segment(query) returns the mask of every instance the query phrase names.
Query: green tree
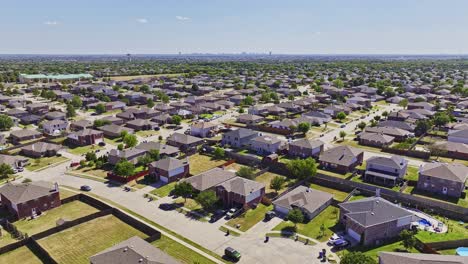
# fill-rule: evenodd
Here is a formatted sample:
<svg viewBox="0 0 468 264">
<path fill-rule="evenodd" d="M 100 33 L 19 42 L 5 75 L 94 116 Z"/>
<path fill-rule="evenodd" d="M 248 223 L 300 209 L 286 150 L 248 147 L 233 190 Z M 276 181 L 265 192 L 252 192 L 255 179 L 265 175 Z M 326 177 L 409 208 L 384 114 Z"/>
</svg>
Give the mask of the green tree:
<svg viewBox="0 0 468 264">
<path fill-rule="evenodd" d="M 134 147 L 138 144 L 138 140 L 136 136 L 133 134 L 128 134 L 123 138 L 123 142 L 128 148 Z"/>
<path fill-rule="evenodd" d="M 285 181 L 284 177 L 279 176 L 275 176 L 271 181 L 270 184 L 270 188 L 273 189 L 277 193 L 282 189 L 285 182 Z"/>
<path fill-rule="evenodd" d="M 14 172 L 12 168 L 9 164 L 3 163 L 1 163 L 0 166 L 0 177 L 2 178 L 6 178 L 10 175 L 14 174 Z"/>
<path fill-rule="evenodd" d="M 224 158 L 225 156 L 225 151 L 224 149 L 220 147 L 216 147 L 213 153 L 214 157 L 219 160 Z"/>
<path fill-rule="evenodd" d="M 347 135 L 345 131 L 343 131 L 343 130 L 339 132 L 339 136 L 343 139 L 341 140 L 344 141 L 344 139 L 346 136 Z"/>
<path fill-rule="evenodd" d="M 306 134 L 310 129 L 311 128 L 310 123 L 306 122 L 302 122 L 300 123 L 299 123 L 297 127 L 298 131 L 299 131 L 304 134 Z"/>
<path fill-rule="evenodd" d="M 155 149 L 151 149 L 148 154 L 149 154 L 149 155 L 153 161 L 156 161 L 160 159 L 160 154 L 159 150 Z"/>
<path fill-rule="evenodd" d="M 97 114 L 101 114 L 106 112 L 106 108 L 104 104 L 100 103 L 98 104 L 97 104 L 95 109 Z"/>
<path fill-rule="evenodd" d="M 353 252 L 350 252 L 345 254 L 341 259 L 340 263 L 343 264 L 377 264 L 377 262 L 371 257 L 361 252 L 357 251 Z"/>
<path fill-rule="evenodd" d="M 215 192 L 211 190 L 205 190 L 198 194 L 195 200 L 206 210 L 208 210 L 212 209 L 218 200 L 218 199 Z"/>
<path fill-rule="evenodd" d="M 254 169 L 252 167 L 242 166 L 236 173 L 237 176 L 248 179 L 253 179 L 254 177 Z"/>
<path fill-rule="evenodd" d="M 408 100 L 406 99 L 401 100 L 398 104 L 400 106 L 404 108 L 405 109 L 406 109 L 408 105 Z"/>
<path fill-rule="evenodd" d="M 10 130 L 10 129 L 14 124 L 13 120 L 8 115 L 0 114 L 0 130 L 2 131 L 6 131 Z"/>
<path fill-rule="evenodd" d="M 117 149 L 121 151 L 124 149 L 124 145 L 120 143 L 120 144 L 117 145 Z"/>
<path fill-rule="evenodd" d="M 336 116 L 337 119 L 341 121 L 345 119 L 346 118 L 346 114 L 343 112 L 339 112 Z"/>
<path fill-rule="evenodd" d="M 238 112 L 242 114 L 243 113 L 245 113 L 245 111 L 243 107 L 239 107 L 239 108 Z"/>
<path fill-rule="evenodd" d="M 173 116 L 172 116 L 171 120 L 173 124 L 178 125 L 180 125 L 182 120 L 182 119 L 179 115 L 175 115 Z"/>
<path fill-rule="evenodd" d="M 446 113 L 442 112 L 439 112 L 435 114 L 434 119 L 434 125 L 435 125 L 439 128 L 445 125 L 450 122 L 450 118 Z"/>
<path fill-rule="evenodd" d="M 86 161 L 96 161 L 97 159 L 96 153 L 91 151 L 89 152 L 87 152 L 85 156 Z"/>
<path fill-rule="evenodd" d="M 373 119 L 378 122 L 381 118 L 379 115 L 376 115 L 376 117 L 375 115 Z"/>
<path fill-rule="evenodd" d="M 192 186 L 190 183 L 186 182 L 178 182 L 174 187 L 174 193 L 175 195 L 183 197 L 185 200 L 185 202 L 187 198 L 192 195 L 194 191 Z"/>
<path fill-rule="evenodd" d="M 288 96 L 288 100 L 293 101 L 295 98 L 296 97 L 292 94 L 289 94 Z"/>
<path fill-rule="evenodd" d="M 253 97 L 249 95 L 244 98 L 243 103 L 245 105 L 253 105 L 254 101 Z"/>
<path fill-rule="evenodd" d="M 122 130 L 120 134 L 120 138 L 123 138 L 121 139 L 125 138 L 125 137 L 128 133 L 128 131 L 126 130 Z"/>
<path fill-rule="evenodd" d="M 98 120 L 94 120 L 93 124 L 95 128 L 101 127 L 105 125 L 111 124 L 111 121 L 107 120 L 97 119 Z"/>
<path fill-rule="evenodd" d="M 83 104 L 81 98 L 79 96 L 75 95 L 75 97 L 74 95 L 71 101 L 71 104 L 76 108 L 81 108 Z"/>
<path fill-rule="evenodd" d="M 134 164 L 126 160 L 121 160 L 115 165 L 114 169 L 114 173 L 119 176 L 127 177 L 133 175 L 135 170 L 135 168 Z"/>
<path fill-rule="evenodd" d="M 298 209 L 292 209 L 294 210 L 290 210 L 287 215 L 287 220 L 292 222 L 293 224 L 294 222 L 294 227 L 296 230 L 297 224 L 298 223 L 302 223 L 304 220 L 304 215 L 302 211 Z"/>
<path fill-rule="evenodd" d="M 148 154 L 146 154 L 146 155 L 138 157 L 137 161 L 138 163 L 139 164 L 145 167 L 146 169 L 148 165 L 149 164 L 154 161 L 153 160 L 152 157 Z"/>
<path fill-rule="evenodd" d="M 315 176 L 315 175 L 317 171 L 317 165 L 314 159 L 310 157 L 306 159 L 297 159 L 289 161 L 286 165 L 292 177 L 297 179 L 300 180 L 305 180 L 311 177 Z"/>
<path fill-rule="evenodd" d="M 409 251 L 410 250 L 416 246 L 416 239 L 414 235 L 414 232 L 408 230 L 404 230 L 402 231 L 401 231 L 400 235 L 399 235 L 402 241 L 401 242 L 401 243 L 405 249 Z"/>
<path fill-rule="evenodd" d="M 419 136 L 427 132 L 432 126 L 432 125 L 431 121 L 426 119 L 426 120 L 421 119 L 416 122 L 415 133 L 418 137 Z"/>
<path fill-rule="evenodd" d="M 75 117 L 76 115 L 76 111 L 73 105 L 71 104 L 67 104 L 67 112 L 66 114 L 68 118 Z"/>
<path fill-rule="evenodd" d="M 41 92 L 38 88 L 34 88 L 32 91 L 33 95 L 36 97 L 40 95 L 41 93 Z"/>
<path fill-rule="evenodd" d="M 362 131 L 365 129 L 366 125 L 367 124 L 363 121 L 362 121 L 358 124 L 358 128 Z"/>
<path fill-rule="evenodd" d="M 146 103 L 147 105 L 147 107 L 151 108 L 155 106 L 155 104 L 153 100 L 154 99 L 148 98 Z"/>
</svg>

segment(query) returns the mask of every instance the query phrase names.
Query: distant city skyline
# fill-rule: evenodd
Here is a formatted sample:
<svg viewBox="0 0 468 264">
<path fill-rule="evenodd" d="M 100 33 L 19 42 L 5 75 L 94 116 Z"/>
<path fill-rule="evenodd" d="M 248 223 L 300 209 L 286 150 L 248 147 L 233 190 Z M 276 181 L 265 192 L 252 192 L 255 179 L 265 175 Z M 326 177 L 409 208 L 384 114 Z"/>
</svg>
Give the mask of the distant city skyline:
<svg viewBox="0 0 468 264">
<path fill-rule="evenodd" d="M 79 2 L 52 0 L 39 1 L 25 0 L 2 2 L 2 15 L 0 19 L 0 54 L 179 54 L 205 53 L 214 54 L 231 54 L 250 53 L 267 54 L 271 51 L 273 55 L 286 54 L 468 54 L 468 15 L 468 1 L 459 0 L 443 1 L 428 0 L 424 1 L 378 1 L 302 0 L 290 1 L 264 0 L 248 1 L 244 0 L 228 1 L 204 0 L 197 1 L 181 0 L 114 0 L 83 0 Z"/>
</svg>

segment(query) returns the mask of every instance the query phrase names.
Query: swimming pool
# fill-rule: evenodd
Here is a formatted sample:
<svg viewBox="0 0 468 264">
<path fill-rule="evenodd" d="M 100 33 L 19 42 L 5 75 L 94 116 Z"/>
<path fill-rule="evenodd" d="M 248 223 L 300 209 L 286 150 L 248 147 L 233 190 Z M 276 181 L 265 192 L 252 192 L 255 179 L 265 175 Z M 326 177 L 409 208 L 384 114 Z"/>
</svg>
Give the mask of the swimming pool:
<svg viewBox="0 0 468 264">
<path fill-rule="evenodd" d="M 468 247 L 460 247 L 456 249 L 456 251 L 457 255 L 462 256 L 468 256 Z"/>
</svg>

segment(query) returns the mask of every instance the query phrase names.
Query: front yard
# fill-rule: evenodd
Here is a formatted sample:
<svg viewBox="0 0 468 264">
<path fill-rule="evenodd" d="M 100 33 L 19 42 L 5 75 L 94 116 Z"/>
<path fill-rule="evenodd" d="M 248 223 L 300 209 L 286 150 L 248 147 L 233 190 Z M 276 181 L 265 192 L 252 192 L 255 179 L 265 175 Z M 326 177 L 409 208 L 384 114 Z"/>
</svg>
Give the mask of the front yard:
<svg viewBox="0 0 468 264">
<path fill-rule="evenodd" d="M 379 252 L 404 252 L 405 250 L 403 246 L 401 245 L 401 241 L 398 240 L 381 246 L 375 247 L 371 247 L 357 246 L 341 251 L 340 254 L 345 254 L 349 252 L 354 252 L 356 251 L 361 252 L 373 258 L 377 261 L 378 261 L 378 256 Z M 412 249 L 408 252 L 415 253 L 420 253 L 416 249 Z"/>
<path fill-rule="evenodd" d="M 104 148 L 97 145 L 90 145 L 88 146 L 84 146 L 70 147 L 68 150 L 69 153 L 76 155 L 82 155 L 92 151 L 99 150 L 103 149 Z"/>
<path fill-rule="evenodd" d="M 107 176 L 108 171 L 106 170 L 94 168 L 86 167 L 78 167 L 78 168 L 72 171 L 73 172 L 88 175 L 105 179 Z"/>
<path fill-rule="evenodd" d="M 38 242 L 58 263 L 81 264 L 88 264 L 90 257 L 110 247 L 134 236 L 138 236 L 144 239 L 148 236 L 111 215 L 107 215 L 65 230 L 40 240 Z"/>
<path fill-rule="evenodd" d="M 200 154 L 196 154 L 189 157 L 190 170 L 190 174 L 195 175 L 199 174 L 206 171 L 221 165 L 225 163 L 227 161 L 223 160 L 217 160 L 209 156 Z"/>
<path fill-rule="evenodd" d="M 176 242 L 170 238 L 166 236 L 162 235 L 161 238 L 151 243 L 153 245 L 168 254 L 177 259 L 183 263 L 188 263 L 186 264 L 195 263 L 204 264 L 208 264 L 215 263 L 210 260 L 196 252 Z"/>
<path fill-rule="evenodd" d="M 244 232 L 248 230 L 260 221 L 264 219 L 265 215 L 265 213 L 273 209 L 273 205 L 268 206 L 262 205 L 264 204 L 260 204 L 254 209 L 250 209 L 245 212 L 241 215 L 235 218 L 230 220 L 226 223 L 228 226 L 235 227 L 240 224 L 239 230 Z"/>
<path fill-rule="evenodd" d="M 156 195 L 160 197 L 165 197 L 169 195 L 170 193 L 174 188 L 176 184 L 176 182 L 172 182 L 172 183 L 167 184 L 151 191 L 150 193 L 154 195 Z"/>
<path fill-rule="evenodd" d="M 51 165 L 64 162 L 70 159 L 67 158 L 62 156 L 53 156 L 51 157 L 46 157 L 35 159 L 30 159 L 30 164 L 26 166 L 26 169 L 30 170 L 28 171 L 33 171 L 41 169 Z"/>
<path fill-rule="evenodd" d="M 272 230 L 282 231 L 288 234 L 291 232 L 296 232 L 300 234 L 323 242 L 328 240 L 331 235 L 337 231 L 337 223 L 339 215 L 339 210 L 337 207 L 329 206 L 313 219 L 307 223 L 298 223 L 295 230 L 294 225 L 291 221 L 283 221 Z M 324 228 L 324 232 L 322 234 L 321 228 L 322 224 Z"/>
</svg>

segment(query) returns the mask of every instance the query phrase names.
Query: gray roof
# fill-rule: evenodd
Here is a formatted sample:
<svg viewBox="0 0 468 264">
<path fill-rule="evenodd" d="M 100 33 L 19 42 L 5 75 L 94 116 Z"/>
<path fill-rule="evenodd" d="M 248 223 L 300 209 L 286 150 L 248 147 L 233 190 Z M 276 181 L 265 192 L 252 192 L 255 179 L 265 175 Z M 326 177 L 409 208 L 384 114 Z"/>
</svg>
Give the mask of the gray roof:
<svg viewBox="0 0 468 264">
<path fill-rule="evenodd" d="M 382 143 L 390 143 L 396 139 L 392 136 L 386 135 L 381 133 L 363 132 L 359 135 L 359 138 L 364 140 Z"/>
<path fill-rule="evenodd" d="M 320 154 L 319 160 L 322 161 L 326 162 L 340 165 L 347 166 L 351 165 L 353 162 L 352 160 L 363 152 L 361 149 L 348 146 L 338 146 L 331 149 L 325 151 Z"/>
<path fill-rule="evenodd" d="M 240 177 L 234 177 L 220 184 L 226 191 L 238 194 L 243 196 L 247 196 L 252 193 L 257 191 L 263 188 L 265 188 L 265 184 L 251 180 Z"/>
<path fill-rule="evenodd" d="M 413 214 L 405 209 L 389 202 L 381 197 L 371 197 L 355 201 L 347 202 L 338 205 L 350 213 L 346 213 L 347 217 L 352 219 L 359 224 L 364 227 L 371 226 L 387 222 L 393 221 L 400 218 L 409 216 L 413 216 Z"/>
<path fill-rule="evenodd" d="M 394 127 L 368 127 L 364 130 L 367 132 L 377 133 L 381 133 L 394 136 L 407 136 L 411 133 L 409 131 L 401 129 Z"/>
<path fill-rule="evenodd" d="M 212 169 L 191 177 L 183 180 L 190 183 L 195 190 L 203 191 L 218 185 L 232 178 L 236 177 L 235 172 L 221 168 L 216 167 Z"/>
<path fill-rule="evenodd" d="M 165 171 L 169 171 L 173 170 L 177 168 L 183 167 L 188 164 L 188 160 L 181 160 L 169 157 L 156 161 L 151 163 L 152 168 L 153 167 L 161 169 Z"/>
<path fill-rule="evenodd" d="M 326 192 L 321 191 L 309 188 L 305 186 L 299 186 L 294 189 L 278 199 L 273 202 L 273 204 L 284 208 L 291 209 L 294 207 L 302 208 L 303 209 L 310 213 L 312 213 L 333 198 L 333 195 Z"/>
<path fill-rule="evenodd" d="M 421 175 L 434 177 L 452 181 L 465 183 L 468 177 L 468 167 L 461 164 L 451 163 L 453 164 L 439 163 L 426 163 L 420 170 Z"/>
<path fill-rule="evenodd" d="M 164 252 L 137 236 L 134 236 L 97 254 L 90 257 L 90 262 L 93 264 L 129 264 L 133 263 L 150 264 L 175 264 L 180 263 L 172 257 L 168 255 Z"/>
<path fill-rule="evenodd" d="M 10 133 L 11 136 L 14 136 L 19 138 L 23 137 L 34 136 L 32 135 L 36 136 L 41 135 L 41 133 L 35 130 L 23 129 L 19 130 L 15 130 Z"/>
<path fill-rule="evenodd" d="M 0 194 L 1 194 L 14 204 L 19 204 L 45 196 L 47 196 L 55 192 L 54 184 L 48 182 L 40 181 L 26 183 L 18 184 L 8 183 L 0 188 Z"/>
<path fill-rule="evenodd" d="M 136 148 L 131 148 L 122 150 L 114 149 L 110 150 L 109 155 L 110 156 L 115 156 L 122 159 L 126 159 L 133 156 L 138 155 L 139 155 L 146 152 L 145 150 Z"/>
<path fill-rule="evenodd" d="M 468 257 L 465 257 L 453 255 L 424 254 L 418 253 L 410 253 L 388 252 L 379 252 L 380 264 L 468 264 Z"/>
<path fill-rule="evenodd" d="M 145 142 L 140 144 L 135 148 L 143 149 L 147 151 L 154 150 L 158 150 L 160 155 L 170 155 L 181 152 L 180 151 L 179 148 L 172 146 L 160 143 L 161 142 L 155 142 L 149 141 L 151 142 Z"/>
<path fill-rule="evenodd" d="M 281 140 L 276 137 L 268 136 L 260 136 L 253 138 L 251 141 L 251 143 L 255 142 L 267 144 L 274 144 L 281 143 Z"/>
<path fill-rule="evenodd" d="M 464 129 L 466 130 L 451 130 L 448 132 L 448 136 L 451 137 L 455 137 L 468 138 L 468 129 Z"/>
<path fill-rule="evenodd" d="M 105 125 L 98 128 L 100 130 L 104 132 L 117 133 L 117 134 L 120 133 L 125 130 L 131 133 L 133 133 L 134 130 L 130 128 L 125 127 L 118 125 L 112 124 L 108 124 L 110 125 Z"/>
<path fill-rule="evenodd" d="M 83 136 L 94 135 L 98 135 L 102 134 L 102 132 L 97 130 L 91 129 L 85 129 L 78 131 L 72 134 L 75 134 L 77 136 Z"/>
<path fill-rule="evenodd" d="M 400 156 L 399 156 L 394 155 L 390 157 L 376 156 L 367 159 L 366 163 L 369 164 L 381 165 L 384 166 L 398 169 L 402 169 L 407 163 L 406 159 Z"/>
<path fill-rule="evenodd" d="M 240 139 L 243 138 L 248 137 L 254 135 L 258 135 L 258 132 L 255 131 L 250 129 L 242 128 L 238 128 L 240 129 L 230 131 L 223 134 L 226 136 L 230 136 L 231 138 L 236 137 Z"/>
<path fill-rule="evenodd" d="M 314 149 L 316 148 L 324 145 L 324 142 L 320 140 L 316 139 L 309 139 L 305 138 L 303 139 L 299 139 L 288 144 L 291 146 L 295 146 L 308 149 Z"/>
<path fill-rule="evenodd" d="M 44 142 L 38 142 L 33 144 L 25 146 L 20 149 L 25 150 L 33 151 L 39 153 L 43 153 L 47 151 L 58 151 L 62 147 L 61 145 Z"/>
<path fill-rule="evenodd" d="M 174 133 L 169 137 L 166 139 L 169 141 L 173 141 L 177 142 L 181 144 L 188 144 L 199 143 L 203 141 L 203 139 L 196 137 L 179 133 Z"/>
</svg>

